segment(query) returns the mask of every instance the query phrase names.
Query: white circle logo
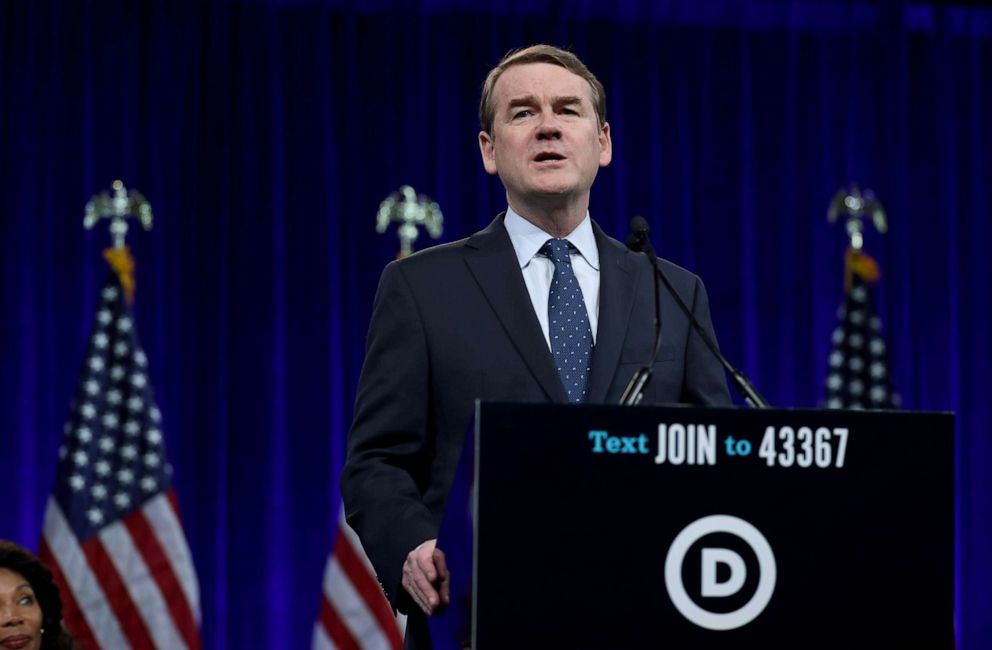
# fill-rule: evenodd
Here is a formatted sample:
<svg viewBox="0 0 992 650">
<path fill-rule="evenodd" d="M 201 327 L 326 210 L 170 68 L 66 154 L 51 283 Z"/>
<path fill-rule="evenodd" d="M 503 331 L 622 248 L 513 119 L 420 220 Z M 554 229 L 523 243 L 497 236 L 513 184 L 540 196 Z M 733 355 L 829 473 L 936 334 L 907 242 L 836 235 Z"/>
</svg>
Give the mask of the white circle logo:
<svg viewBox="0 0 992 650">
<path fill-rule="evenodd" d="M 777 574 L 775 558 L 769 543 L 760 531 L 745 520 L 729 515 L 711 515 L 692 522 L 676 536 L 668 552 L 665 563 L 665 582 L 670 597 L 677 610 L 688 620 L 701 627 L 713 630 L 729 630 L 741 627 L 755 619 L 765 608 L 773 595 Z M 711 533 L 727 533 L 737 536 L 750 546 L 757 558 L 760 574 L 757 589 L 749 601 L 737 610 L 723 613 L 711 612 L 697 605 L 689 596 L 682 581 L 682 567 L 687 552 L 696 541 Z M 746 566 L 739 554 L 727 548 L 703 548 L 701 556 L 700 584 L 702 596 L 724 597 L 736 594 L 743 587 L 746 576 Z M 723 564 L 730 569 L 730 578 L 722 583 L 716 580 L 716 564 Z"/>
</svg>

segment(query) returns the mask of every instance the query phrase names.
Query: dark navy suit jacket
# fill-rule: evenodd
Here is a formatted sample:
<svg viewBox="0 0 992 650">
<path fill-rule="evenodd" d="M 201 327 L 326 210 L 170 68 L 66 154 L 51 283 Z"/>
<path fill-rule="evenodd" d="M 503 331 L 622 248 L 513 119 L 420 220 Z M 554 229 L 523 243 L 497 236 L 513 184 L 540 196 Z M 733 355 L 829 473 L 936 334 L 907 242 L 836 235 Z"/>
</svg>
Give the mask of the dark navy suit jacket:
<svg viewBox="0 0 992 650">
<path fill-rule="evenodd" d="M 407 626 L 407 647 L 426 647 L 426 620 L 401 587 L 401 571 L 406 555 L 423 541 L 437 537 L 448 494 L 478 398 L 505 401 L 566 403 L 567 399 L 531 301 L 501 214 L 486 229 L 464 240 L 434 247 L 387 265 L 382 275 L 375 301 L 341 486 L 347 521 L 358 534 L 392 606 L 412 613 Z M 607 236 L 593 223 L 600 259 L 600 305 L 587 402 L 616 404 L 631 376 L 649 357 L 654 341 L 654 285 L 648 260 Z M 695 333 L 665 288 L 661 287 L 662 346 L 643 402 L 730 405 L 724 371 Z M 712 331 L 707 295 L 699 277 L 662 259 L 658 263 L 707 330 Z"/>
</svg>

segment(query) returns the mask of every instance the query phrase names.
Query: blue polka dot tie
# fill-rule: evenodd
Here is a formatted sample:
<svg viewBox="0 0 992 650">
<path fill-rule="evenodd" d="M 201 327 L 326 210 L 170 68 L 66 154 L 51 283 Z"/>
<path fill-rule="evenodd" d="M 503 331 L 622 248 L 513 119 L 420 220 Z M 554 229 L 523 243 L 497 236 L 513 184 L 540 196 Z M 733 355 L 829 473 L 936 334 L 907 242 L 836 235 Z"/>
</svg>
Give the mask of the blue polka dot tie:
<svg viewBox="0 0 992 650">
<path fill-rule="evenodd" d="M 551 259 L 555 267 L 548 301 L 549 335 L 553 357 L 570 403 L 582 403 L 586 397 L 593 342 L 589 319 L 581 289 L 571 265 L 570 251 L 575 249 L 567 240 L 551 239 L 545 243 L 540 252 Z"/>
</svg>

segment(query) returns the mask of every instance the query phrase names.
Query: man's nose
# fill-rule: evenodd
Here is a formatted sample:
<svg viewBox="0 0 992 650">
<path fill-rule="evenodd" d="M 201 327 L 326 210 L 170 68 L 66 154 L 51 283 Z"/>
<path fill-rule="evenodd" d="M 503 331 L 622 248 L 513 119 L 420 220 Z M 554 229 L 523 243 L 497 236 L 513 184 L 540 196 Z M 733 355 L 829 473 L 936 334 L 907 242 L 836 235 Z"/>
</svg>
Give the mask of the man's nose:
<svg viewBox="0 0 992 650">
<path fill-rule="evenodd" d="M 552 111 L 546 111 L 541 114 L 541 120 L 538 129 L 537 135 L 538 139 L 556 139 L 561 137 L 561 126 L 557 115 Z"/>
</svg>

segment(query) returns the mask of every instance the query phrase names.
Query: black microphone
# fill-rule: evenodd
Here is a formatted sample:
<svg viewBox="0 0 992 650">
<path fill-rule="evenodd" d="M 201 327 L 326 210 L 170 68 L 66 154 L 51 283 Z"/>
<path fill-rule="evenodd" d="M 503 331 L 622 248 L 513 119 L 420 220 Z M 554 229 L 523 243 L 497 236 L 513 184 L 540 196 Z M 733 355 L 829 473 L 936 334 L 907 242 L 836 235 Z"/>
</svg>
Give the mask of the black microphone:
<svg viewBox="0 0 992 650">
<path fill-rule="evenodd" d="M 634 217 L 631 221 L 631 232 L 626 241 L 628 248 L 636 252 L 645 252 L 654 271 L 655 284 L 656 330 L 656 345 L 647 366 L 638 371 L 631 380 L 620 401 L 620 405 L 637 404 L 641 398 L 640 392 L 648 380 L 640 381 L 638 377 L 646 371 L 649 380 L 652 366 L 660 348 L 660 309 L 658 301 L 658 280 L 660 279 L 705 345 L 730 375 L 735 387 L 749 405 L 755 408 L 771 408 L 769 404 L 745 374 L 731 365 L 721 353 L 713 340 L 705 330 L 657 263 L 657 258 L 648 236 L 649 230 L 646 220 L 641 217 Z M 638 391 L 636 395 L 627 395 L 632 391 Z M 634 386 L 639 380 L 640 387 Z"/>
<path fill-rule="evenodd" d="M 652 377 L 653 366 L 661 347 L 661 326 L 658 275 L 654 274 L 655 340 L 652 353 L 646 364 L 635 373 L 622 394 L 619 404 L 628 406 L 638 404 L 643 396 L 643 390 Z M 631 232 L 626 241 L 627 247 L 633 251 L 646 253 L 652 268 L 657 268 L 657 258 L 649 237 L 649 225 L 643 217 L 636 216 L 630 221 Z"/>
</svg>

